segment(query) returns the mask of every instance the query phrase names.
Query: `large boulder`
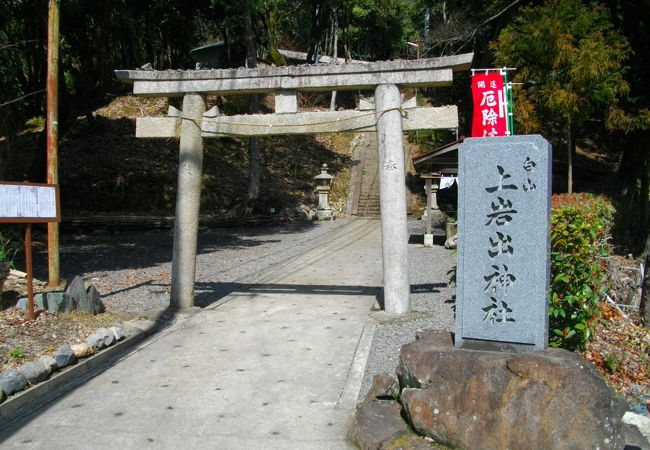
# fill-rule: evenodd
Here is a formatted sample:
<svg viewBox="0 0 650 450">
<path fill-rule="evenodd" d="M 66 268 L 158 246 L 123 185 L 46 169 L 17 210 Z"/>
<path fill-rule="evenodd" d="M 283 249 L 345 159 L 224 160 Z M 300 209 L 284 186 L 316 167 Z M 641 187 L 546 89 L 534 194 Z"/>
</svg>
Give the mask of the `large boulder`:
<svg viewBox="0 0 650 450">
<path fill-rule="evenodd" d="M 363 450 L 376 450 L 409 449 L 413 450 L 438 448 L 442 448 L 414 433 L 403 419 L 401 406 L 396 399 L 399 395 L 399 386 L 397 380 L 385 373 L 380 373 L 374 377 L 372 386 L 365 399 L 357 408 L 348 436 L 350 440 Z"/>
<path fill-rule="evenodd" d="M 542 352 L 515 354 L 468 350 L 454 348 L 448 333 L 430 332 L 422 334 L 419 339 L 402 347 L 397 374 L 402 388 L 401 401 L 406 415 L 416 431 L 453 447 L 496 449 L 506 448 L 549 449 L 619 449 L 624 447 L 621 419 L 626 409 L 625 402 L 614 395 L 591 366 L 576 354 L 560 349 L 549 349 Z"/>
<path fill-rule="evenodd" d="M 379 449 L 385 442 L 395 440 L 400 438 L 409 431 L 408 424 L 401 418 L 401 405 L 396 401 L 371 400 L 363 404 L 356 412 L 354 420 L 349 435 L 350 439 L 354 442 L 363 450 L 371 450 Z"/>
<path fill-rule="evenodd" d="M 95 314 L 102 314 L 105 310 L 103 303 L 101 301 L 100 294 L 95 286 L 91 285 L 87 290 L 86 294 L 88 302 L 88 305 L 84 306 L 88 310 L 86 311 Z M 80 307 L 79 309 L 85 311 L 87 310 Z"/>
<path fill-rule="evenodd" d="M 76 304 L 74 298 L 62 292 L 49 292 L 47 293 L 39 293 L 34 296 L 34 304 L 36 309 L 45 309 L 49 311 L 61 313 L 68 313 L 76 309 Z M 17 302 L 16 307 L 20 309 L 27 310 L 28 304 L 28 298 L 22 298 Z"/>
<path fill-rule="evenodd" d="M 65 293 L 71 297 L 74 301 L 78 310 L 83 311 L 90 312 L 91 309 L 86 287 L 83 278 L 79 276 L 75 276 L 73 279 L 68 282 L 65 288 Z"/>
</svg>

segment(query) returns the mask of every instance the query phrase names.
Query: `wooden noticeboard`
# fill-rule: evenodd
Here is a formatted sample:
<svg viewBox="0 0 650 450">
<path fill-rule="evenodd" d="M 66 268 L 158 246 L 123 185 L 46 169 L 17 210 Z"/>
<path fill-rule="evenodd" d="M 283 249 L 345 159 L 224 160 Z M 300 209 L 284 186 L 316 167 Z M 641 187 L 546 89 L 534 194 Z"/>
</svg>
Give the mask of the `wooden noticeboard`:
<svg viewBox="0 0 650 450">
<path fill-rule="evenodd" d="M 33 223 L 60 222 L 61 219 L 59 201 L 59 185 L 28 183 L 0 182 L 0 223 Z"/>
<path fill-rule="evenodd" d="M 25 260 L 27 268 L 28 308 L 28 320 L 35 320 L 35 312 L 33 292 L 32 252 L 31 247 L 31 224 L 36 223 L 60 222 L 61 218 L 59 202 L 59 185 L 30 183 L 0 182 L 0 223 L 26 223 L 25 240 Z"/>
</svg>

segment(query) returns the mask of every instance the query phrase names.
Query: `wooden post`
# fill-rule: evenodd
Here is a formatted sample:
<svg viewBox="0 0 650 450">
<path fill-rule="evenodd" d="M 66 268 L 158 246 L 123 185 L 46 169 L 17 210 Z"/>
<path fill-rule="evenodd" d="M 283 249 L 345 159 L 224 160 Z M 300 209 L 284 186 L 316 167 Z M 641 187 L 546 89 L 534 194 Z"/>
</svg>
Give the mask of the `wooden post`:
<svg viewBox="0 0 650 450">
<path fill-rule="evenodd" d="M 206 109 L 205 99 L 202 95 L 195 93 L 189 93 L 184 96 L 183 103 L 183 116 L 180 133 L 178 178 L 173 249 L 171 290 L 170 307 L 180 309 L 194 307 L 194 291 L 201 187 L 202 182 L 203 143 L 201 135 L 201 123 L 203 114 Z"/>
<path fill-rule="evenodd" d="M 47 184 L 58 185 L 58 71 L 59 49 L 59 0 L 49 0 L 48 27 L 47 64 L 47 91 L 46 96 L 47 100 L 46 127 L 47 155 Z M 59 222 L 51 222 L 47 224 L 48 230 L 48 285 L 57 287 L 60 283 L 59 233 Z"/>
<path fill-rule="evenodd" d="M 27 277 L 28 301 L 27 316 L 29 321 L 35 320 L 35 311 L 33 289 L 33 269 L 32 260 L 31 223 L 26 223 L 25 240 L 25 257 Z"/>
</svg>

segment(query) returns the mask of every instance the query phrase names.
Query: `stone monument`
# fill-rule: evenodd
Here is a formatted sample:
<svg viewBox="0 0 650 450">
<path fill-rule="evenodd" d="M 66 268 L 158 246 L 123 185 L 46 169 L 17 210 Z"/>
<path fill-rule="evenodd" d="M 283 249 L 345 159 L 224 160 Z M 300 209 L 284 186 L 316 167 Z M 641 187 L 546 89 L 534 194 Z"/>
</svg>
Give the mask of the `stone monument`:
<svg viewBox="0 0 650 450">
<path fill-rule="evenodd" d="M 550 247 L 551 145 L 539 135 L 492 138 L 478 138 L 466 139 L 459 149 L 459 203 L 456 329 L 455 344 L 460 347 L 524 351 L 546 349 L 548 340 L 548 300 L 550 273 Z"/>
</svg>

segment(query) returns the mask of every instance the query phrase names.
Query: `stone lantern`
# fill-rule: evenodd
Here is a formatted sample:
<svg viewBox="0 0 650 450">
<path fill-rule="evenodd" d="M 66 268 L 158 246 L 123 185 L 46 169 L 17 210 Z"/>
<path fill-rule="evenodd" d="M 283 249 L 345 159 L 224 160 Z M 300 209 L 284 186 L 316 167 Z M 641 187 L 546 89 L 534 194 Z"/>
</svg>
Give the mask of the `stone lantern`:
<svg viewBox="0 0 650 450">
<path fill-rule="evenodd" d="M 433 232 L 432 228 L 441 226 L 444 222 L 445 218 L 444 212 L 440 211 L 437 201 L 437 194 L 439 187 L 438 181 L 440 178 L 440 173 L 426 173 L 421 174 L 421 178 L 425 180 L 425 191 L 427 198 L 427 206 L 423 217 L 426 221 L 424 240 L 424 247 L 433 247 Z"/>
<path fill-rule="evenodd" d="M 314 177 L 316 181 L 316 187 L 315 189 L 318 194 L 318 207 L 316 213 L 317 220 L 333 220 L 333 212 L 329 205 L 329 195 L 334 177 L 328 173 L 328 168 L 327 164 L 322 164 L 321 173 Z"/>
</svg>

